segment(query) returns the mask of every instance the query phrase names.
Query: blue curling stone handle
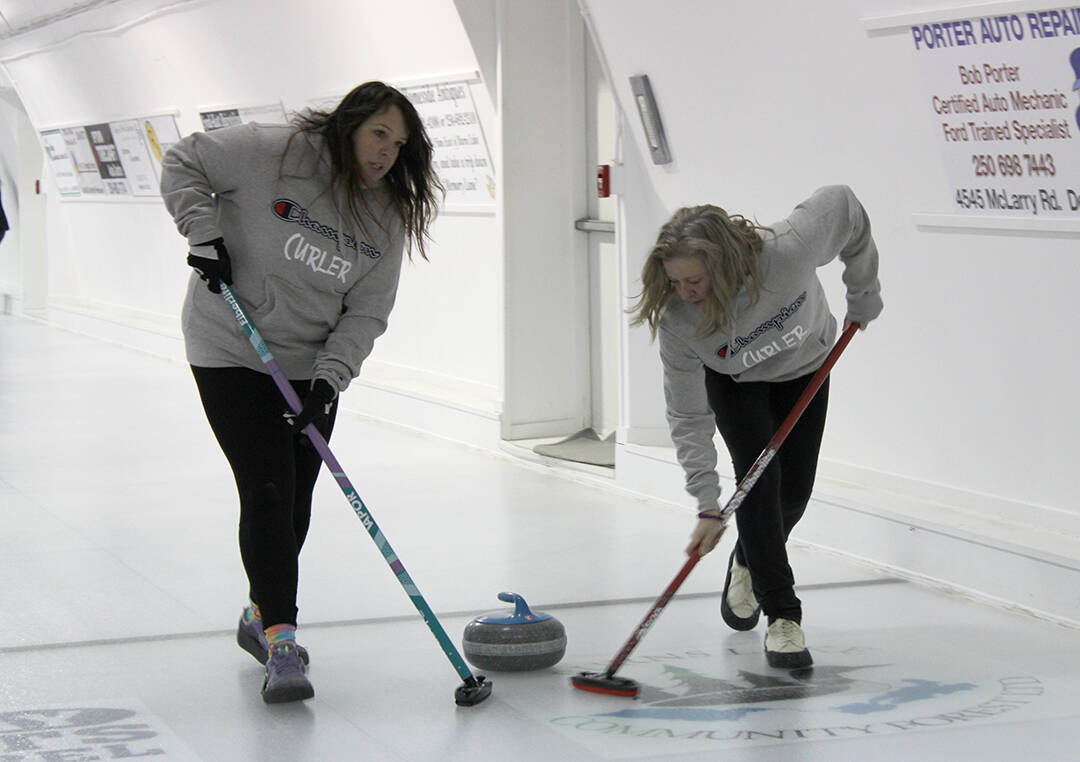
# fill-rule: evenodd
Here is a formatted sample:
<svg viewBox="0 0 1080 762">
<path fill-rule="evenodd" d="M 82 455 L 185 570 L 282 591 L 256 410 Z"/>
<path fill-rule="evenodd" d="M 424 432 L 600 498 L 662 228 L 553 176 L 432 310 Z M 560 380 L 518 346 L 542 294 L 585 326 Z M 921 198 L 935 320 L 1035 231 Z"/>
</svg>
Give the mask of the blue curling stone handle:
<svg viewBox="0 0 1080 762">
<path fill-rule="evenodd" d="M 529 607 L 524 598 L 516 593 L 506 592 L 500 592 L 497 597 L 504 602 L 516 604 L 513 613 L 501 612 L 494 612 L 477 617 L 473 620 L 484 624 L 503 625 L 530 624 L 550 620 L 552 616 L 543 612 L 533 612 Z"/>
</svg>

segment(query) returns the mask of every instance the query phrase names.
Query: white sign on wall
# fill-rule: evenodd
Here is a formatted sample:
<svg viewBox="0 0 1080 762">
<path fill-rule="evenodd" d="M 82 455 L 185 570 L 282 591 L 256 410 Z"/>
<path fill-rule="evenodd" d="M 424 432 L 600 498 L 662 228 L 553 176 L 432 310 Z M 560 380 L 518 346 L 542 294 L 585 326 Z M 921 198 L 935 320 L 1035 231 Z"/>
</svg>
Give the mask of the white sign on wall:
<svg viewBox="0 0 1080 762">
<path fill-rule="evenodd" d="M 110 130 L 118 159 L 123 169 L 130 193 L 135 196 L 159 196 L 159 185 L 153 169 L 153 161 L 138 119 L 111 123 Z"/>
<path fill-rule="evenodd" d="M 1080 7 L 924 23 L 909 28 L 926 90 L 925 115 L 931 122 L 944 159 L 948 181 L 947 202 L 957 214 L 1027 218 L 1080 219 Z"/>
<path fill-rule="evenodd" d="M 61 129 L 70 157 L 74 164 L 76 172 L 80 194 L 85 197 L 98 198 L 116 194 L 107 194 L 103 180 L 85 127 L 73 127 Z"/>
<path fill-rule="evenodd" d="M 433 147 L 433 159 L 438 175 L 446 190 L 445 205 L 492 207 L 496 200 L 495 174 L 486 140 L 470 87 L 476 80 L 474 76 L 454 80 L 446 80 L 399 87 L 417 110 Z"/>
<path fill-rule="evenodd" d="M 52 129 L 41 132 L 43 149 L 51 168 L 53 177 L 61 196 L 78 197 L 81 193 L 77 171 L 63 134 L 60 129 Z"/>
<path fill-rule="evenodd" d="M 82 126 L 58 128 L 41 131 L 41 141 L 61 197 L 102 200 L 158 196 L 163 153 L 179 139 L 173 115 L 163 115 Z"/>
<path fill-rule="evenodd" d="M 254 122 L 277 124 L 286 124 L 288 120 L 285 110 L 280 102 L 258 106 L 236 107 L 228 107 L 212 109 L 199 109 L 200 121 L 205 132 L 245 123 Z"/>
<path fill-rule="evenodd" d="M 150 156 L 156 179 L 160 183 L 164 155 L 180 138 L 174 115 L 167 114 L 142 118 L 143 133 L 150 151 Z"/>
</svg>

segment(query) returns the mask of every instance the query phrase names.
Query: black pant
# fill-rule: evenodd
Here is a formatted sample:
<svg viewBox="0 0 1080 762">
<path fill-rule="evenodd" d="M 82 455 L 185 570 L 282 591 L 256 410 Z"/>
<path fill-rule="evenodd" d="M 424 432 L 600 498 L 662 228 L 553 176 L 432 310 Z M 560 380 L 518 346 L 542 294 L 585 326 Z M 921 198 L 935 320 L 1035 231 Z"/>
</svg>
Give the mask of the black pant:
<svg viewBox="0 0 1080 762">
<path fill-rule="evenodd" d="M 801 622 L 801 603 L 794 591 L 794 578 L 786 552 L 786 540 L 803 514 L 811 496 L 827 411 L 828 383 L 827 379 L 735 514 L 738 536 L 735 552 L 737 560 L 750 570 L 754 594 L 770 622 L 779 617 Z M 706 386 L 709 402 L 732 460 L 737 481 L 744 477 L 789 413 L 797 400 L 806 388 L 811 376 L 778 383 L 764 382 L 737 383 L 730 377 L 706 368 Z"/>
<path fill-rule="evenodd" d="M 288 406 L 270 375 L 245 368 L 211 368 L 191 366 L 208 421 L 232 469 L 240 499 L 239 540 L 242 561 L 247 575 L 251 600 L 260 607 L 264 627 L 280 624 L 297 624 L 298 557 L 310 524 L 312 494 L 322 460 L 305 435 L 294 430 L 283 418 Z M 290 382 L 301 399 L 309 392 L 309 380 Z M 329 440 L 338 407 L 335 400 L 327 427 L 320 432 Z"/>
</svg>

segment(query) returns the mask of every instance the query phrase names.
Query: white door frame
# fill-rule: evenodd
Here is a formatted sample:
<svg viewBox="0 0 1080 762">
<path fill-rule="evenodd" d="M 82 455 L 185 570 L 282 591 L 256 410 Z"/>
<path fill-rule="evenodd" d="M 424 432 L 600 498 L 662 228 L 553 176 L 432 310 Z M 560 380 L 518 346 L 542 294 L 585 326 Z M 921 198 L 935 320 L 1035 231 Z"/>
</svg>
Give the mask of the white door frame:
<svg viewBox="0 0 1080 762">
<path fill-rule="evenodd" d="M 586 233 L 576 230 L 573 221 L 586 215 L 587 191 L 580 172 L 585 163 L 584 23 L 575 0 L 532 2 L 499 0 L 497 7 L 498 64 L 498 108 L 500 164 L 499 220 L 504 272 L 504 397 L 500 436 L 509 440 L 566 435 L 585 427 L 589 419 L 589 283 Z"/>
<path fill-rule="evenodd" d="M 5 297 L 2 309 L 21 313 L 41 313 L 47 308 L 48 284 L 46 218 L 46 183 L 43 177 L 44 157 L 37 133 L 15 88 L 3 88 L 0 92 L 5 110 L 15 118 L 8 139 L 4 141 L 5 152 L 4 161 L 14 186 L 5 183 L 4 190 L 5 209 L 11 226 L 4 240 L 5 256 L 17 257 L 17 265 L 11 269 L 18 281 L 7 286 L 15 286 L 15 292 L 6 295 L 16 307 L 12 310 Z"/>
</svg>

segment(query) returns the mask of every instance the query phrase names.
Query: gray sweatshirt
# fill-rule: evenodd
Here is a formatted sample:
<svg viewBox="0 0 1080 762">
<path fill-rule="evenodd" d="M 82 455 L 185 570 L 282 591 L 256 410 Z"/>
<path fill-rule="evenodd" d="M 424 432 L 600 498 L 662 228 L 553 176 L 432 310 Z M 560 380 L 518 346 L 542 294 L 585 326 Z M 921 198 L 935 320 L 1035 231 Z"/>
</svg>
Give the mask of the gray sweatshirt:
<svg viewBox="0 0 1080 762">
<path fill-rule="evenodd" d="M 164 157 L 161 190 L 165 205 L 191 248 L 221 236 L 232 263 L 233 289 L 288 379 L 325 378 L 339 393 L 356 377 L 376 338 L 384 332 L 396 296 L 405 238 L 403 222 L 393 209 L 384 183 L 366 193 L 367 213 L 359 224 L 348 211 L 347 202 L 331 195 L 329 159 L 317 134 L 299 133 L 287 147 L 292 126 L 245 124 L 204 133 L 194 133 L 175 144 Z M 265 369 L 221 295 L 211 293 L 193 272 L 182 313 L 187 359 L 194 366 Z"/>
<path fill-rule="evenodd" d="M 715 422 L 706 395 L 704 366 L 740 381 L 782 382 L 810 374 L 820 367 L 834 342 L 837 326 L 815 270 L 839 256 L 844 264 L 843 280 L 847 288 L 847 319 L 864 324 L 877 317 L 883 308 L 877 276 L 878 256 L 866 212 L 848 186 L 829 186 L 817 190 L 811 197 L 797 206 L 787 219 L 770 226 L 773 232 L 760 231 L 765 245 L 758 259 L 763 286 L 758 302 L 751 307 L 749 294 L 741 291 L 736 300 L 733 326 L 728 333 L 715 333 L 701 340 L 695 337 L 704 314 L 674 294 L 661 315 L 658 331 L 668 420 L 678 459 L 686 474 L 686 489 L 697 501 L 700 510 L 716 509 L 720 495 L 714 442 Z"/>
</svg>

